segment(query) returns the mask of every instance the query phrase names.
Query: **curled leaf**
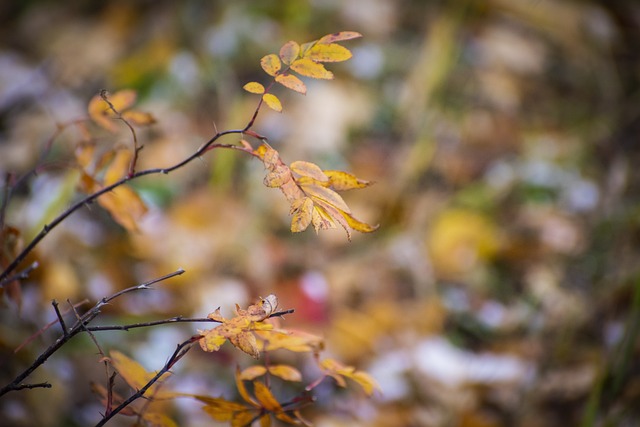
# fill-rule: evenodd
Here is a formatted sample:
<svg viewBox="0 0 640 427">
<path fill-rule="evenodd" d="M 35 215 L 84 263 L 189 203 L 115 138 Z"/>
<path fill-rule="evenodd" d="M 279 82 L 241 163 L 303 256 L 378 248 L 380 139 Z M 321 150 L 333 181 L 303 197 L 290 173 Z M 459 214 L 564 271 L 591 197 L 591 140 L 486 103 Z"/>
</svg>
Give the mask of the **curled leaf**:
<svg viewBox="0 0 640 427">
<path fill-rule="evenodd" d="M 328 176 L 324 174 L 320 167 L 313 163 L 304 161 L 295 161 L 290 164 L 290 168 L 296 175 L 310 177 L 318 181 L 325 182 L 329 181 Z"/>
<path fill-rule="evenodd" d="M 324 44 L 328 44 L 340 41 L 344 41 L 348 40 L 362 37 L 362 34 L 352 31 L 343 31 L 341 32 L 333 33 L 324 36 L 318 40 L 318 43 Z"/>
</svg>

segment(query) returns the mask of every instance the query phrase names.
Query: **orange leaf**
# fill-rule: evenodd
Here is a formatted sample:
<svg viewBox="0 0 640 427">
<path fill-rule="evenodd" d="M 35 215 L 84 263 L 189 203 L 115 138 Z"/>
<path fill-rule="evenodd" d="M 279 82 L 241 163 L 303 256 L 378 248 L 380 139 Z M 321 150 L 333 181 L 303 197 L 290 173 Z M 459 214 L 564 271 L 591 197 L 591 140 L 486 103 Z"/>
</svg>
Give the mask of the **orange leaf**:
<svg viewBox="0 0 640 427">
<path fill-rule="evenodd" d="M 323 65 L 312 60 L 308 58 L 303 58 L 295 61 L 291 64 L 290 68 L 296 72 L 304 76 L 312 78 L 321 79 L 333 79 L 333 73 L 327 70 Z"/>
<path fill-rule="evenodd" d="M 282 105 L 278 97 L 270 93 L 265 93 L 262 97 L 263 101 L 267 104 L 268 107 L 277 112 L 282 112 Z"/>
<path fill-rule="evenodd" d="M 287 381 L 291 381 L 300 382 L 302 379 L 301 373 L 296 369 L 290 366 L 286 365 L 273 365 L 268 368 L 269 373 L 282 379 Z"/>
<path fill-rule="evenodd" d="M 318 43 L 327 44 L 333 43 L 339 41 L 343 41 L 362 37 L 362 34 L 352 31 L 344 31 L 330 34 L 324 36 L 318 40 Z"/>
<path fill-rule="evenodd" d="M 121 113 L 122 111 L 131 107 L 135 102 L 137 98 L 137 94 L 135 90 L 125 89 L 116 92 L 106 97 L 116 110 Z"/>
<path fill-rule="evenodd" d="M 292 63 L 298 56 L 300 52 L 300 47 L 298 43 L 294 41 L 289 41 L 282 46 L 279 53 L 280 58 L 284 64 L 288 65 Z"/>
<path fill-rule="evenodd" d="M 88 114 L 97 124 L 106 129 L 113 132 L 117 131 L 117 126 L 113 123 L 112 118 L 116 116 L 116 114 L 98 93 L 91 99 L 88 106 Z M 137 95 L 135 91 L 131 90 L 121 90 L 108 97 L 109 100 L 118 113 L 120 113 L 131 106 L 135 102 Z"/>
<path fill-rule="evenodd" d="M 132 152 L 129 150 L 121 148 L 121 149 L 116 150 L 114 158 L 109 166 L 106 171 L 103 182 L 104 186 L 110 185 L 116 182 L 125 176 L 129 169 L 132 156 Z"/>
<path fill-rule="evenodd" d="M 316 352 L 321 350 L 324 346 L 323 339 L 319 336 L 300 331 L 284 330 L 279 329 L 270 331 L 261 331 L 256 333 L 262 342 L 261 350 L 266 351 L 274 351 L 280 349 L 286 349 L 295 352 Z"/>
<path fill-rule="evenodd" d="M 237 368 L 235 378 L 236 383 L 236 387 L 241 397 L 248 403 L 257 408 L 261 407 L 259 403 L 254 399 L 250 396 L 240 376 L 241 374 L 239 368 Z"/>
<path fill-rule="evenodd" d="M 108 211 L 114 220 L 129 231 L 138 231 L 137 223 L 147 211 L 147 207 L 137 194 L 131 188 L 124 186 L 120 186 L 105 194 L 98 198 L 98 202 L 102 207 Z"/>
<path fill-rule="evenodd" d="M 243 86 L 243 89 L 247 91 L 248 92 L 256 94 L 262 94 L 266 91 L 263 85 L 257 82 L 249 82 Z"/>
<path fill-rule="evenodd" d="M 338 44 L 333 43 L 329 44 L 324 44 L 318 43 L 309 49 L 309 50 L 304 56 L 317 62 L 338 62 L 345 61 L 351 58 L 352 54 L 350 50 Z"/>
<path fill-rule="evenodd" d="M 280 74 L 275 77 L 275 81 L 279 83 L 287 88 L 295 91 L 302 94 L 306 94 L 306 90 L 307 90 L 306 86 L 299 78 L 291 74 L 288 73 L 284 74 Z"/>
<path fill-rule="evenodd" d="M 145 411 L 141 416 L 147 424 L 144 424 L 148 427 L 178 427 L 175 421 L 166 415 L 162 413 Z"/>
<path fill-rule="evenodd" d="M 151 113 L 134 110 L 130 110 L 122 113 L 122 117 L 130 123 L 136 125 L 141 126 L 150 125 L 156 123 L 156 119 Z"/>
<path fill-rule="evenodd" d="M 241 372 L 240 377 L 243 380 L 252 380 L 258 377 L 263 375 L 267 372 L 267 368 L 263 366 L 251 366 Z"/>
<path fill-rule="evenodd" d="M 254 381 L 254 390 L 257 400 L 260 402 L 261 406 L 269 411 L 276 412 L 281 412 L 282 408 L 280 404 L 274 396 L 266 385 L 258 381 Z"/>
<path fill-rule="evenodd" d="M 138 390 L 142 388 L 151 380 L 154 375 L 146 371 L 140 364 L 117 351 L 110 351 L 110 360 L 114 367 L 131 388 Z M 170 398 L 175 396 L 175 393 L 160 391 L 159 389 L 163 384 L 159 382 L 156 382 L 147 390 L 148 396 L 153 396 L 157 398 Z M 164 378 L 168 378 L 171 375 L 168 372 Z"/>
<path fill-rule="evenodd" d="M 276 76 L 276 74 L 280 71 L 282 64 L 279 57 L 274 54 L 270 54 L 263 57 L 260 62 L 263 69 L 266 73 L 272 76 Z"/>
</svg>

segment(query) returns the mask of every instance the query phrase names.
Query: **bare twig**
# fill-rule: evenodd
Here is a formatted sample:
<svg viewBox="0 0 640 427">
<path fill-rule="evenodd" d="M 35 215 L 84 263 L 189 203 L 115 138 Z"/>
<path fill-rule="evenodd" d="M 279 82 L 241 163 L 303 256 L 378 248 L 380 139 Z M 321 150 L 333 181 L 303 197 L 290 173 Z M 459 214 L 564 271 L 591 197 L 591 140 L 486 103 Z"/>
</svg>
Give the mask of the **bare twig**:
<svg viewBox="0 0 640 427">
<path fill-rule="evenodd" d="M 198 341 L 201 337 L 200 335 L 196 335 L 179 344 L 173 354 L 167 361 L 161 370 L 156 373 L 147 383 L 109 413 L 104 415 L 104 417 L 94 427 L 99 427 L 105 425 L 110 419 L 128 406 L 133 402 L 144 395 L 149 388 L 154 384 L 178 362 L 181 358 L 185 356 L 192 347 L 193 344 Z"/>
<path fill-rule="evenodd" d="M 68 333 L 68 331 L 65 323 L 61 313 L 59 310 L 58 306 L 58 302 L 54 299 L 52 302 L 52 306 L 53 306 L 57 317 L 64 335 L 66 336 Z"/>
<path fill-rule="evenodd" d="M 32 389 L 37 388 L 52 388 L 51 384 L 47 382 L 42 382 L 44 383 L 26 384 L 20 384 L 15 387 L 14 390 Z"/>
<path fill-rule="evenodd" d="M 132 176 L 135 172 L 135 167 L 137 163 L 139 151 L 143 148 L 138 145 L 137 135 L 133 127 L 122 115 L 115 107 L 108 98 L 108 94 L 106 90 L 103 89 L 100 93 L 100 97 L 106 102 L 111 110 L 112 110 L 119 120 L 123 121 L 128 128 L 132 134 L 133 138 L 133 155 L 129 167 L 128 176 Z"/>
<path fill-rule="evenodd" d="M 136 290 L 150 289 L 150 286 L 158 282 L 184 273 L 184 269 L 180 269 L 172 273 L 139 285 L 134 286 L 118 292 L 110 297 L 106 297 L 101 300 L 85 313 L 69 328 L 68 333 L 61 336 L 50 346 L 42 353 L 38 357 L 30 366 L 21 373 L 11 382 L 0 389 L 0 396 L 12 391 L 20 390 L 22 381 L 48 360 L 52 355 L 77 334 L 86 330 L 88 324 L 98 316 L 101 312 L 101 308 L 117 297 Z"/>
<path fill-rule="evenodd" d="M 16 280 L 23 280 L 27 279 L 30 273 L 34 270 L 39 267 L 39 262 L 35 261 L 24 269 L 15 274 L 5 278 L 0 283 L 0 288 Z"/>
<path fill-rule="evenodd" d="M 254 132 L 247 132 L 248 129 L 229 130 L 217 133 L 188 157 L 172 166 L 165 168 L 154 168 L 141 171 L 130 174 L 111 184 L 89 195 L 78 201 L 68 208 L 49 223 L 44 225 L 41 231 L 35 236 L 6 268 L 0 275 L 0 288 L 6 284 L 6 279 L 49 232 L 71 215 L 82 207 L 91 203 L 103 195 L 131 181 L 147 175 L 162 174 L 168 174 L 182 167 L 198 158 L 205 153 L 215 148 L 227 148 L 240 150 L 255 156 L 257 155 L 250 150 L 241 146 L 225 144 L 214 144 L 218 139 L 224 136 L 232 134 L 240 134 L 244 133 L 258 136 L 265 139 Z"/>
</svg>

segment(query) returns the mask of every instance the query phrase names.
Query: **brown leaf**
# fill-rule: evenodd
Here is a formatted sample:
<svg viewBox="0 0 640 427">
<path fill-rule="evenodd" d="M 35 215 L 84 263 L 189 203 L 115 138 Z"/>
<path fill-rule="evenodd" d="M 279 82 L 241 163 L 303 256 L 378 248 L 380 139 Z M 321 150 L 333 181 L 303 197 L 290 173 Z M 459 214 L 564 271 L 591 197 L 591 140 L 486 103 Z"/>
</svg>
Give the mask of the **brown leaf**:
<svg viewBox="0 0 640 427">
<path fill-rule="evenodd" d="M 300 52 L 300 47 L 298 43 L 294 41 L 289 41 L 282 46 L 279 53 L 280 58 L 284 64 L 289 65 L 295 60 L 297 59 Z"/>
</svg>

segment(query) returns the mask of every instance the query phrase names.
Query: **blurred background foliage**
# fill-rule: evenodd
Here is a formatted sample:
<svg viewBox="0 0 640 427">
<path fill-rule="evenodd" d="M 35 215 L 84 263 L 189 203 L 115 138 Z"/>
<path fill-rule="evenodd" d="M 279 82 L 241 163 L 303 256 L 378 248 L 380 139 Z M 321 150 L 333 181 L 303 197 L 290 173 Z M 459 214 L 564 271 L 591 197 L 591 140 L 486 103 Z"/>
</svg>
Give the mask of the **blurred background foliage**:
<svg viewBox="0 0 640 427">
<path fill-rule="evenodd" d="M 141 179 L 134 184 L 151 208 L 136 234 L 127 233 L 96 205 L 77 213 L 47 237 L 32 256 L 41 266 L 23 283 L 21 310 L 5 293 L 0 315 L 0 377 L 4 385 L 56 337 L 51 330 L 14 355 L 13 349 L 55 317 L 49 301 L 92 300 L 182 267 L 187 273 L 148 292 L 128 295 L 104 311 L 103 324 L 144 321 L 177 315 L 202 316 L 221 306 L 224 314 L 271 292 L 279 295 L 282 307 L 297 309 L 284 324 L 325 335 L 329 353 L 374 375 L 385 392 L 371 401 L 326 384 L 319 389 L 318 404 L 305 415 L 320 426 L 632 426 L 640 420 L 640 345 L 639 207 L 640 175 L 634 171 L 640 159 L 640 5 L 633 1 L 491 0 L 487 1 L 295 0 L 62 2 L 26 0 L 0 4 L 0 173 L 21 176 L 40 163 L 40 172 L 16 187 L 5 217 L 27 240 L 78 196 L 72 150 L 81 136 L 72 128 L 60 134 L 44 162 L 39 157 L 58 124 L 85 116 L 87 101 L 101 89 L 137 89 L 140 108 L 153 113 L 159 123 L 138 133 L 143 145 L 140 168 L 166 166 L 190 154 L 216 131 L 244 127 L 255 107 L 255 98 L 240 89 L 248 80 L 267 81 L 258 60 L 290 40 L 304 42 L 341 29 L 361 32 L 365 38 L 347 43 L 355 57 L 332 67 L 336 81 L 309 81 L 307 97 L 281 90 L 284 113 L 261 112 L 256 127 L 288 162 L 304 158 L 326 169 L 345 169 L 377 185 L 345 196 L 357 217 L 382 227 L 349 243 L 341 230 L 290 235 L 288 205 L 278 192 L 262 186 L 263 165 L 239 153 L 217 150 L 171 175 Z M 95 424 L 102 408 L 89 389 L 89 380 L 105 382 L 92 342 L 86 337 L 71 342 L 31 378 L 50 381 L 55 389 L 14 392 L 0 400 L 3 426 L 78 426 Z M 174 389 L 232 396 L 234 365 L 249 366 L 249 357 L 228 348 L 218 354 L 193 353 L 175 369 Z M 98 335 L 104 348 L 120 350 L 152 369 L 159 369 L 176 344 L 195 332 L 195 324 Z M 169 408 L 181 425 L 214 426 L 193 401 L 181 400 Z M 125 127 L 118 136 L 100 135 L 101 144 L 131 144 Z M 123 418 L 112 425 L 130 425 Z"/>
</svg>

